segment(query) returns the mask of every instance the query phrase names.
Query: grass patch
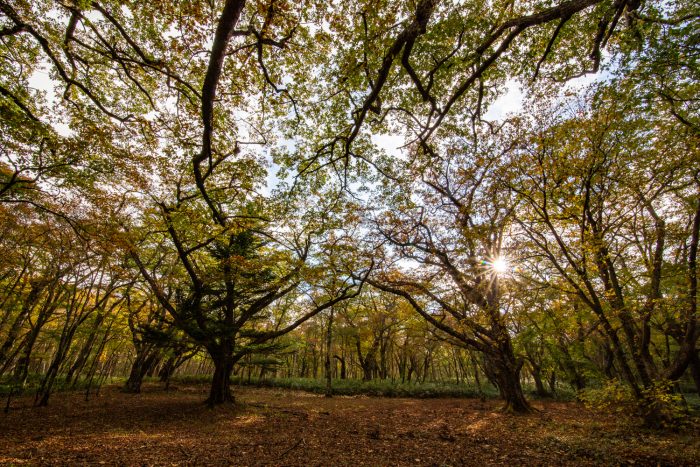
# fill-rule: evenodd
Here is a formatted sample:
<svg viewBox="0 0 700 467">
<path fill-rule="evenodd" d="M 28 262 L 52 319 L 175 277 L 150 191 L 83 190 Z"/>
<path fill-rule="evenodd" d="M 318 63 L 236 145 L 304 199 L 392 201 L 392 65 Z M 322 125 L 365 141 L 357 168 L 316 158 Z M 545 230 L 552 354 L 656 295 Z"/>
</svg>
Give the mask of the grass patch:
<svg viewBox="0 0 700 467">
<path fill-rule="evenodd" d="M 38 390 L 43 379 L 43 375 L 37 374 L 29 374 L 24 386 L 17 386 L 12 380 L 11 374 L 5 377 L 0 379 L 0 397 L 7 397 L 11 392 L 13 396 L 33 394 Z M 87 389 L 90 381 L 86 379 L 80 379 L 75 383 L 67 382 L 64 376 L 58 376 L 55 381 L 52 389 L 52 393 L 74 391 L 83 391 Z M 90 386 L 92 391 L 96 390 L 98 386 L 104 386 L 110 384 L 124 384 L 125 378 L 121 377 L 112 377 L 104 380 L 93 380 Z"/>
<path fill-rule="evenodd" d="M 492 387 L 487 387 L 481 394 L 476 387 L 463 384 L 444 382 L 413 382 L 409 383 L 393 382 L 389 380 L 375 380 L 364 382 L 359 379 L 333 380 L 333 394 L 346 396 L 363 395 L 381 397 L 434 398 L 447 398 L 451 397 L 466 398 L 476 398 L 481 397 L 494 398 L 498 396 L 498 392 Z M 231 382 L 236 385 L 243 386 L 265 387 L 298 390 L 319 394 L 325 394 L 325 380 L 309 378 L 266 378 L 262 379 L 254 378 L 249 379 L 233 376 Z M 172 379 L 180 383 L 206 383 L 210 381 L 210 377 L 204 376 L 177 376 Z"/>
</svg>

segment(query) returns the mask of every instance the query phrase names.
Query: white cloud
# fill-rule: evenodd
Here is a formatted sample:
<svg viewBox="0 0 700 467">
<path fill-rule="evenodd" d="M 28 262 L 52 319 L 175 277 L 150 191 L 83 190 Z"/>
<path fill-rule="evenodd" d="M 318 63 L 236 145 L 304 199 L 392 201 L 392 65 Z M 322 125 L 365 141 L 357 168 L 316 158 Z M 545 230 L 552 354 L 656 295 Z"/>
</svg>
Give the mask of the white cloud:
<svg viewBox="0 0 700 467">
<path fill-rule="evenodd" d="M 484 120 L 501 120 L 509 114 L 513 114 L 522 110 L 523 106 L 524 95 L 520 86 L 516 81 L 508 81 L 505 86 L 506 91 L 491 104 L 484 116 Z"/>
<path fill-rule="evenodd" d="M 404 150 L 400 148 L 405 144 L 404 136 L 392 134 L 373 134 L 371 137 L 373 143 L 377 146 L 385 151 L 389 155 L 396 158 L 402 158 Z"/>
</svg>

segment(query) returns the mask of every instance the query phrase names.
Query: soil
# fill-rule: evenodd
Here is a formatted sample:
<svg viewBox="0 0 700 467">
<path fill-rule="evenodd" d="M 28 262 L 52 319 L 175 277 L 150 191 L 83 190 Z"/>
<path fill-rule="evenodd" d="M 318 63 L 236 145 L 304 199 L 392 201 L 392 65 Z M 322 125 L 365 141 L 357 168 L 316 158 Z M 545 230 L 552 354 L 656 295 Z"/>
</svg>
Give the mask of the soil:
<svg viewBox="0 0 700 467">
<path fill-rule="evenodd" d="M 29 398 L 16 400 L 9 414 L 0 414 L 0 463 L 40 465 L 335 465 L 433 465 L 437 466 L 468 465 L 700 465 L 700 431 L 696 423 L 676 433 L 645 431 L 614 415 L 594 413 L 575 403 L 534 401 L 538 412 L 521 417 L 499 413 L 499 401 L 471 399 L 395 399 L 360 396 L 327 398 L 303 392 L 274 389 L 236 388 L 236 404 L 210 409 L 203 404 L 208 390 L 207 386 L 181 386 L 167 392 L 156 386 L 146 386 L 141 394 L 124 394 L 116 387 L 104 387 L 100 395 L 86 402 L 82 393 L 54 393 L 48 407 L 34 409 Z"/>
</svg>

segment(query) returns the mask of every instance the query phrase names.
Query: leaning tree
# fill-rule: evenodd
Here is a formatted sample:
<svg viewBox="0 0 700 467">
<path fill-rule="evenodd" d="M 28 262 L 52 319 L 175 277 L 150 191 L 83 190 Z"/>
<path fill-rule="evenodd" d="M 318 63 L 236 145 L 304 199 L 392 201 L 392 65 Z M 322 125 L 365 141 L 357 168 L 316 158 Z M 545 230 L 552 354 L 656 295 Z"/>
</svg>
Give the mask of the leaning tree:
<svg viewBox="0 0 700 467">
<path fill-rule="evenodd" d="M 504 295 L 508 293 L 508 285 L 502 276 L 507 274 L 508 235 L 516 200 L 511 191 L 503 190 L 496 175 L 510 145 L 501 146 L 499 138 L 478 134 L 476 140 L 457 138 L 439 155 L 434 151 L 419 151 L 402 166 L 404 183 L 387 185 L 383 193 L 391 209 L 377 213 L 371 221 L 378 234 L 376 247 L 382 250 L 383 261 L 368 282 L 375 287 L 403 298 L 447 340 L 459 346 L 481 352 L 484 358 L 484 370 L 499 390 L 508 411 L 525 412 L 531 410 L 520 384 L 520 371 L 524 361 L 514 353 L 511 336 L 513 329 L 509 325 L 510 311 Z"/>
</svg>

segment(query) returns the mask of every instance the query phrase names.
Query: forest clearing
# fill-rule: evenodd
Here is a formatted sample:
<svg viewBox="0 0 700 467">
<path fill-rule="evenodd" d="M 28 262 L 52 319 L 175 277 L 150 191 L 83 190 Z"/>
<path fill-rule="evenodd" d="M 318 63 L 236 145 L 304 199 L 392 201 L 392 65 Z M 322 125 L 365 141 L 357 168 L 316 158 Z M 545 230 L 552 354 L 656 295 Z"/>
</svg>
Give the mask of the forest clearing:
<svg viewBox="0 0 700 467">
<path fill-rule="evenodd" d="M 237 403 L 219 411 L 208 408 L 200 402 L 208 389 L 203 385 L 178 385 L 177 390 L 163 391 L 162 386 L 147 385 L 141 395 L 126 394 L 113 387 L 104 388 L 100 396 L 85 403 L 82 392 L 58 394 L 49 408 L 31 408 L 31 400 L 24 400 L 25 406 L 0 420 L 0 463 L 42 465 L 304 465 L 308 466 L 333 465 L 436 465 L 697 465 L 700 458 L 700 432 L 696 424 L 682 434 L 643 430 L 618 415 L 594 413 L 573 402 L 533 402 L 538 411 L 530 415 L 513 417 L 499 412 L 499 401 L 458 398 L 420 399 L 345 396 L 330 398 L 305 392 L 275 389 L 236 388 Z"/>
<path fill-rule="evenodd" d="M 221 465 L 700 465 L 700 313 L 698 306 L 700 223 L 700 0 L 0 0 L 0 401 L 0 464 Z"/>
</svg>

